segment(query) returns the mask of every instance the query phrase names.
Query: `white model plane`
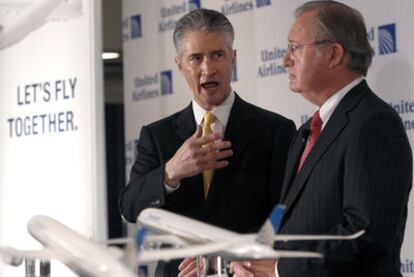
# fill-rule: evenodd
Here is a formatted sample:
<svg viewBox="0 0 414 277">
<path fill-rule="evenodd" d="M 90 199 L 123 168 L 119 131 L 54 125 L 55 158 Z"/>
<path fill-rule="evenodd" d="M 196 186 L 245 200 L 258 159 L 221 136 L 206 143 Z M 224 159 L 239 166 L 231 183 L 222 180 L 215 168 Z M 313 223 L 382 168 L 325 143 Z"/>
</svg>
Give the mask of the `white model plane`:
<svg viewBox="0 0 414 277">
<path fill-rule="evenodd" d="M 142 211 L 137 219 L 137 224 L 140 229 L 136 238 L 139 251 L 137 259 L 139 263 L 145 263 L 157 260 L 169 260 L 186 257 L 195 257 L 200 255 L 211 256 L 220 256 L 226 259 L 231 260 L 271 259 L 286 258 L 321 258 L 322 254 L 317 252 L 299 251 L 275 250 L 273 247 L 275 241 L 310 240 L 352 240 L 357 238 L 364 234 L 364 230 L 348 236 L 330 235 L 277 235 L 284 211 L 284 206 L 277 205 L 258 233 L 254 234 L 241 234 L 221 228 L 170 212 L 160 209 L 152 208 L 148 208 Z M 165 243 L 175 246 L 172 248 L 146 249 L 145 245 L 152 245 L 155 243 Z M 147 235 L 148 230 L 159 235 Z"/>
<path fill-rule="evenodd" d="M 0 0 L 0 50 L 4 49 L 17 43 L 23 39 L 32 32 L 39 28 L 49 21 L 63 21 L 80 16 L 82 8 L 82 0 Z"/>
<path fill-rule="evenodd" d="M 47 216 L 40 215 L 31 218 L 28 224 L 28 232 L 43 245 L 45 249 L 39 250 L 19 250 L 12 248 L 0 248 L 0 254 L 4 262 L 16 266 L 20 265 L 25 258 L 37 260 L 42 259 L 48 260 L 53 259 L 58 260 L 73 270 L 73 271 L 81 276 L 100 277 L 131 277 L 136 276 L 129 268 L 120 261 L 122 254 L 121 252 L 110 251 L 105 247 L 91 241 L 59 222 Z"/>
</svg>

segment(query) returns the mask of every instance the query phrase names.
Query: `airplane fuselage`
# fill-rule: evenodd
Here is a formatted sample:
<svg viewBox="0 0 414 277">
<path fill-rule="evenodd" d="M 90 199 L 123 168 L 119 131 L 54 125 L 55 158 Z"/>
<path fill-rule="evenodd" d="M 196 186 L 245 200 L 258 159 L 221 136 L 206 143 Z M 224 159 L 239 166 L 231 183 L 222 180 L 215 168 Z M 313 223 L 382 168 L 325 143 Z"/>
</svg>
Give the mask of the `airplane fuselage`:
<svg viewBox="0 0 414 277">
<path fill-rule="evenodd" d="M 61 262 L 65 264 L 75 272 L 80 273 L 84 276 L 103 277 L 116 277 L 120 276 L 131 277 L 135 276 L 132 272 L 104 247 L 98 244 L 92 242 L 61 223 L 47 216 L 35 216 L 28 223 L 28 232 L 48 249 L 56 254 Z"/>
</svg>

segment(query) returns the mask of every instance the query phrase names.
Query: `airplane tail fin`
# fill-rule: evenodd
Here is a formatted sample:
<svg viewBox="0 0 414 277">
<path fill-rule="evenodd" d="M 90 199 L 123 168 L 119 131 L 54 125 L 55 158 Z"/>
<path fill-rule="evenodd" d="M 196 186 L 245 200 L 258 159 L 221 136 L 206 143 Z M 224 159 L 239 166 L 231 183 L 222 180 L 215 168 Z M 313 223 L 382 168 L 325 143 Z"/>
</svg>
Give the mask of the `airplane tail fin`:
<svg viewBox="0 0 414 277">
<path fill-rule="evenodd" d="M 136 248 L 138 252 L 140 251 L 144 243 L 146 235 L 147 235 L 148 231 L 148 229 L 144 227 L 143 228 L 139 228 L 135 236 L 135 240 Z"/>
<path fill-rule="evenodd" d="M 271 246 L 273 246 L 275 234 L 277 234 L 279 231 L 283 217 L 285 209 L 285 207 L 286 206 L 278 204 L 272 211 L 270 215 L 266 220 L 262 227 L 259 231 L 257 241 L 264 244 Z"/>
</svg>

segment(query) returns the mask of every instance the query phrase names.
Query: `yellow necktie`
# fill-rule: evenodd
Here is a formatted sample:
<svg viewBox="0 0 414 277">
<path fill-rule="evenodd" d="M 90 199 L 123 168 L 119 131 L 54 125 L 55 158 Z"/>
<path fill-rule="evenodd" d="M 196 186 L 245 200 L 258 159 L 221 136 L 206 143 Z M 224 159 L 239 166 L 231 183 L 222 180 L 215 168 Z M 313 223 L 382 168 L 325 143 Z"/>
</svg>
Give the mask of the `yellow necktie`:
<svg viewBox="0 0 414 277">
<path fill-rule="evenodd" d="M 215 122 L 217 118 L 216 117 L 212 112 L 207 112 L 204 116 L 203 135 L 204 136 L 208 135 L 213 133 L 213 130 L 211 128 L 211 124 Z M 206 199 L 208 194 L 208 193 L 213 174 L 213 170 L 208 170 L 203 172 L 203 179 L 204 193 Z M 211 144 L 210 142 L 209 144 L 205 144 L 204 146 L 207 146 Z"/>
</svg>

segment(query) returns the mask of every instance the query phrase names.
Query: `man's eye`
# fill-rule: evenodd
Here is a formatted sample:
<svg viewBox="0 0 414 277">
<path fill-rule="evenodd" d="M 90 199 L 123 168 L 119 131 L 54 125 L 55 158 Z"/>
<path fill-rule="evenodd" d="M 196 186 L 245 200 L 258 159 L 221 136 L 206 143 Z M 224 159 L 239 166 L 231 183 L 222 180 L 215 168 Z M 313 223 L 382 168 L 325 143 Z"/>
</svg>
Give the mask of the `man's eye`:
<svg viewBox="0 0 414 277">
<path fill-rule="evenodd" d="M 221 52 L 217 52 L 213 54 L 213 57 L 218 58 L 222 57 L 225 55 Z"/>
<path fill-rule="evenodd" d="M 190 59 L 190 61 L 200 61 L 201 59 L 201 57 L 199 56 L 191 56 Z"/>
</svg>

